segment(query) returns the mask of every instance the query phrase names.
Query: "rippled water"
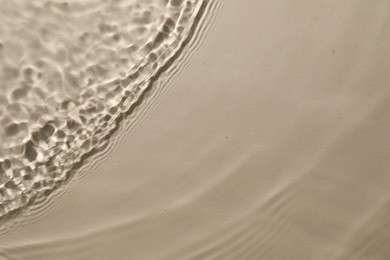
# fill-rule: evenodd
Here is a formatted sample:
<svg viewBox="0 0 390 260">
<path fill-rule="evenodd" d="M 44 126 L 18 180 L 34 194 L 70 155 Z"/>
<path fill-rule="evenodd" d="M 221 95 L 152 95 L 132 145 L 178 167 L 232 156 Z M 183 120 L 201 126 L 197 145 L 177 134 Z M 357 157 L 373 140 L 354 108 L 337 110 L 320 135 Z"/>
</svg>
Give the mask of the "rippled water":
<svg viewBox="0 0 390 260">
<path fill-rule="evenodd" d="M 65 259 L 128 259 L 153 260 L 168 259 L 251 260 L 264 259 L 389 260 L 390 142 L 388 136 L 390 124 L 389 54 L 390 34 L 386 31 L 390 22 L 389 1 L 339 0 L 317 1 L 262 0 L 156 1 L 20 1 L 1 1 L 0 31 L 1 53 L 1 149 L 2 162 L 1 183 L 0 259 Z"/>
<path fill-rule="evenodd" d="M 2 115 L 0 133 L 0 166 L 0 217 L 24 206 L 33 198 L 47 195 L 70 176 L 70 172 L 78 166 L 86 156 L 101 149 L 121 118 L 139 98 L 161 68 L 175 55 L 190 32 L 203 1 L 132 1 L 113 1 L 71 1 L 67 2 L 45 1 L 2 1 L 0 34 L 2 38 L 0 51 L 1 87 L 0 103 Z"/>
</svg>

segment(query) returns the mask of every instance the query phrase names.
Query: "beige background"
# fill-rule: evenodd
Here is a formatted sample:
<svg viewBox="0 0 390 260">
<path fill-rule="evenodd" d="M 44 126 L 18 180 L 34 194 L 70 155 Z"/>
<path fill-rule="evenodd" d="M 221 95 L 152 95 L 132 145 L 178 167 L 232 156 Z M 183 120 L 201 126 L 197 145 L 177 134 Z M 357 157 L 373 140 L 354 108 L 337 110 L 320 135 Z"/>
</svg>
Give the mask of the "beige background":
<svg viewBox="0 0 390 260">
<path fill-rule="evenodd" d="M 42 209 L 32 213 L 0 236 L 0 256 L 9 259 L 390 259 L 389 204 L 390 168 L 389 72 L 389 1 L 346 0 L 342 1 L 277 0 L 273 1 L 252 0 L 240 1 L 226 0 L 213 3 L 192 41 L 184 50 L 181 57 L 156 83 L 149 97 L 140 108 L 137 116 L 121 127 L 108 151 L 93 158 L 77 177 Z"/>
</svg>

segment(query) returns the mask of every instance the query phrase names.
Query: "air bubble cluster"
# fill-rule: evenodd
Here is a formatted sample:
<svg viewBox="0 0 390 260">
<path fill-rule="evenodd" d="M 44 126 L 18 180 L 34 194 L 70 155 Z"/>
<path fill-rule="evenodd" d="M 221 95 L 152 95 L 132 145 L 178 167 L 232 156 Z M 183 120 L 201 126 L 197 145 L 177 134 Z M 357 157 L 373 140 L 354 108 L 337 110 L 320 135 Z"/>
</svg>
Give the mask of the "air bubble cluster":
<svg viewBox="0 0 390 260">
<path fill-rule="evenodd" d="M 4 6 L 0 11 L 0 124 L 0 217 L 23 207 L 35 198 L 44 197 L 69 178 L 70 172 L 76 168 L 86 155 L 101 148 L 116 125 L 118 120 L 137 100 L 161 67 L 165 65 L 179 49 L 189 33 L 202 3 L 198 0 L 93 0 L 60 2 L 56 1 L 0 0 Z"/>
</svg>

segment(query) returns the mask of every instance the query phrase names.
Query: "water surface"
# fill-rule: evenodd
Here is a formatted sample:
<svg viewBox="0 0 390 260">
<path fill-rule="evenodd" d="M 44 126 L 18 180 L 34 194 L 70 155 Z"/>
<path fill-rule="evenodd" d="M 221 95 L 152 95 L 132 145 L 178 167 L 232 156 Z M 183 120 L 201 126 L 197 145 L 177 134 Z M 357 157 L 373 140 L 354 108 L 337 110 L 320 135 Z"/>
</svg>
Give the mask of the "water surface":
<svg viewBox="0 0 390 260">
<path fill-rule="evenodd" d="M 8 219 L 0 236 L 0 256 L 5 259 L 280 259 L 373 259 L 389 259 L 389 167 L 390 145 L 387 136 L 390 130 L 389 111 L 389 59 L 387 54 L 390 37 L 386 30 L 389 23 L 389 2 L 380 0 L 375 3 L 361 0 L 331 1 L 261 1 L 257 0 L 239 1 L 208 1 L 206 7 L 201 7 L 186 40 L 170 64 L 158 73 L 143 99 L 118 125 L 104 149 L 88 158 L 65 185 L 61 185 L 41 203 L 34 203 L 16 218 Z M 164 8 L 166 2 L 142 1 L 156 8 Z"/>
</svg>

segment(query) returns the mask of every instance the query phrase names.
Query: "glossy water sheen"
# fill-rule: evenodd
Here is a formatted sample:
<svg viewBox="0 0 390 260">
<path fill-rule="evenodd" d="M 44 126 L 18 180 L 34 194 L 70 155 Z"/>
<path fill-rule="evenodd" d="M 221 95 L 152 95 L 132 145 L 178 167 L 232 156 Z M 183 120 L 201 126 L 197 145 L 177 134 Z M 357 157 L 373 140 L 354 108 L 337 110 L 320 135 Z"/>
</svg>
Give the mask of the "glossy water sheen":
<svg viewBox="0 0 390 260">
<path fill-rule="evenodd" d="M 2 1 L 0 11 L 1 23 L 0 32 L 1 38 L 0 61 L 1 85 L 0 104 L 1 108 L 0 149 L 0 217 L 24 206 L 32 199 L 41 196 L 45 196 L 70 177 L 70 171 L 77 167 L 85 157 L 101 148 L 121 118 L 137 100 L 162 66 L 166 64 L 180 48 L 190 31 L 203 1 L 186 0 L 158 1 L 97 1 L 71 1 L 67 2 L 47 1 L 19 1 Z"/>
<path fill-rule="evenodd" d="M 25 211 L 0 223 L 0 259 L 14 260 L 88 259 L 107 260 L 177 260 L 386 260 L 390 259 L 390 159 L 390 103 L 389 48 L 390 2 L 385 0 L 294 0 L 223 0 L 209 1 L 198 9 L 196 0 L 187 8 L 172 1 L 170 10 L 198 12 L 188 36 L 174 56 L 155 76 L 135 107 L 131 108 L 106 143 L 106 148 L 89 157 L 66 184 L 59 187 L 41 203 L 32 203 Z M 136 1 L 134 10 L 150 10 L 152 18 L 164 13 L 165 1 Z M 85 4 L 80 18 L 111 6 L 93 2 L 77 1 Z M 68 112 L 83 129 L 82 112 L 73 113 L 71 108 L 77 106 L 69 102 Z M 69 90 L 53 99 L 47 98 L 46 104 L 77 94 Z M 148 26 L 137 38 L 148 41 L 151 30 Z M 3 11 L 11 17 L 14 1 L 2 1 L 10 6 Z M 55 21 L 60 28 L 71 35 L 73 28 Z M 99 52 L 94 52 L 93 61 L 101 67 Z M 64 6 L 52 4 L 52 11 L 60 13 Z M 80 96 L 99 97 L 99 93 L 82 92 Z M 112 76 L 121 71 L 107 69 L 107 73 Z M 95 80 L 105 79 L 104 74 L 96 73 Z M 40 136 L 52 132 L 47 126 Z M 137 51 L 128 56 L 137 61 Z M 5 140 L 20 140 L 15 137 L 4 136 Z M 115 21 L 127 16 L 115 16 Z M 85 62 L 89 59 L 74 59 Z"/>
</svg>

